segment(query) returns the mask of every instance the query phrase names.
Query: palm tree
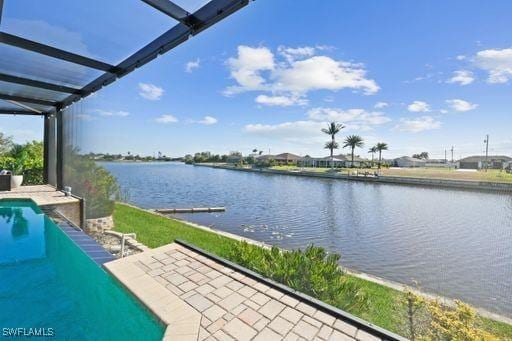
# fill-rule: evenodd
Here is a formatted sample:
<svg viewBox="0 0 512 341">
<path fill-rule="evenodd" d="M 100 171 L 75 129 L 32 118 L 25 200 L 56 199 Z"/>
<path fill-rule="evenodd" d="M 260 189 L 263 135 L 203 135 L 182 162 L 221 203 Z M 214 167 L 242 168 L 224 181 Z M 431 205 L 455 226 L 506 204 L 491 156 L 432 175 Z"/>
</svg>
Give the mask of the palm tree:
<svg viewBox="0 0 512 341">
<path fill-rule="evenodd" d="M 339 148 L 339 144 L 335 141 L 328 141 L 327 143 L 326 141 L 324 148 L 330 150 L 331 160 L 331 169 L 332 169 L 334 165 L 333 158 L 333 150 Z"/>
<path fill-rule="evenodd" d="M 354 151 L 356 147 L 360 148 L 364 146 L 363 138 L 357 135 L 350 135 L 348 136 L 347 136 L 344 142 L 343 148 L 350 147 L 351 149 L 351 167 L 355 166 L 354 165 Z"/>
<path fill-rule="evenodd" d="M 374 154 L 378 152 L 378 150 L 376 146 L 372 146 L 369 150 L 369 151 L 367 152 L 372 154 L 372 163 L 373 165 L 374 158 Z"/>
<path fill-rule="evenodd" d="M 378 167 L 380 170 L 381 166 L 381 159 L 382 161 L 381 155 L 383 150 L 388 150 L 388 146 L 387 143 L 382 142 L 378 142 L 380 143 L 377 143 L 376 147 L 379 153 L 379 160 Z"/>
<path fill-rule="evenodd" d="M 328 124 L 327 128 L 322 128 L 321 130 L 322 132 L 331 136 L 331 141 L 325 144 L 325 148 L 330 150 L 331 165 L 331 169 L 335 168 L 334 167 L 333 156 L 333 151 L 338 148 L 338 144 L 335 141 L 335 135 L 341 131 L 341 129 L 345 128 L 346 127 L 342 124 L 334 122 L 332 122 Z"/>
</svg>

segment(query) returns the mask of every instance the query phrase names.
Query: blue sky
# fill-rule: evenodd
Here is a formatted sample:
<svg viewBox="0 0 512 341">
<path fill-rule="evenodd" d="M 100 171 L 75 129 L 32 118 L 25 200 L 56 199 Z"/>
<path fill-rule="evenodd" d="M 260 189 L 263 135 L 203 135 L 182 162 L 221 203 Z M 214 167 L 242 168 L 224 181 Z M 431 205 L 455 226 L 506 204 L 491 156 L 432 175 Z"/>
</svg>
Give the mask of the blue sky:
<svg viewBox="0 0 512 341">
<path fill-rule="evenodd" d="M 325 1 L 258 0 L 227 19 L 84 101 L 79 116 L 87 137 L 82 149 L 89 151 L 152 154 L 158 151 L 174 156 L 206 150 L 221 153 L 237 150 L 247 154 L 254 148 L 273 153 L 286 151 L 317 156 L 328 155 L 322 144 L 329 139 L 319 131 L 329 120 L 336 120 L 346 125 L 339 138 L 357 133 L 366 139 L 366 147 L 357 151 L 364 156 L 372 144 L 382 140 L 390 145 L 389 156 L 409 155 L 428 150 L 433 157 L 444 157 L 444 150 L 454 146 L 456 157 L 482 153 L 485 134 L 490 134 L 490 151 L 494 154 L 512 154 L 512 87 L 512 42 L 510 27 L 511 1 L 497 1 L 484 4 L 479 1 Z M 118 62 L 172 25 L 173 21 L 137 0 L 128 1 L 122 10 L 112 2 L 95 1 L 88 7 L 82 2 L 48 1 L 44 8 L 28 0 L 6 0 L 1 29 L 112 63 Z M 42 122 L 39 118 L 0 117 L 0 130 L 21 141 L 41 137 Z M 202 1 L 181 1 L 181 5 L 196 7 Z M 102 12 L 93 3 L 103 4 Z"/>
</svg>

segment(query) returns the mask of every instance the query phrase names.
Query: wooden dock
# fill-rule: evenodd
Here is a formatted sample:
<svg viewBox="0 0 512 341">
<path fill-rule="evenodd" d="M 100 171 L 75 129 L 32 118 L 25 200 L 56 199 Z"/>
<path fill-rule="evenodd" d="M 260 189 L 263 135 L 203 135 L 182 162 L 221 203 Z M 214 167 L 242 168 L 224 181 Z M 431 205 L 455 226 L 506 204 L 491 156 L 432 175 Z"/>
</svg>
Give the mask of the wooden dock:
<svg viewBox="0 0 512 341">
<path fill-rule="evenodd" d="M 226 211 L 226 207 L 204 207 L 202 208 L 171 208 L 155 209 L 156 212 L 163 214 L 184 213 L 207 213 L 218 212 L 222 212 Z"/>
</svg>

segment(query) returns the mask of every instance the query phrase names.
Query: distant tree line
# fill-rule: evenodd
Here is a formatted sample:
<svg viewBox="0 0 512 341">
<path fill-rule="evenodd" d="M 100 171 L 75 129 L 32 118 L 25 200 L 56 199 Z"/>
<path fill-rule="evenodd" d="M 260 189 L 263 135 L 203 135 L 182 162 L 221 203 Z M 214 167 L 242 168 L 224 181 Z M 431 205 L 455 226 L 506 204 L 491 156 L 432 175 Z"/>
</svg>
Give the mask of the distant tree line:
<svg viewBox="0 0 512 341">
<path fill-rule="evenodd" d="M 158 156 L 142 156 L 138 154 L 135 155 L 129 152 L 125 155 L 120 154 L 98 153 L 91 153 L 84 155 L 90 158 L 99 161 L 138 161 L 142 162 L 161 161 L 174 161 L 171 157 L 159 153 Z"/>
</svg>

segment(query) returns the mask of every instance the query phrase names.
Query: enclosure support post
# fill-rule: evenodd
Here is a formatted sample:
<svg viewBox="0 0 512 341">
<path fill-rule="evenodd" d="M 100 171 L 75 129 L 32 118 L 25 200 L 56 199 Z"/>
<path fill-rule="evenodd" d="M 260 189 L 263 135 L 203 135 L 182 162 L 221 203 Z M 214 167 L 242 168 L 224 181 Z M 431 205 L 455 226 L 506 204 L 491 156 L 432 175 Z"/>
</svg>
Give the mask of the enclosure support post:
<svg viewBox="0 0 512 341">
<path fill-rule="evenodd" d="M 63 170 L 64 166 L 63 162 L 64 144 L 63 120 L 63 114 L 62 110 L 58 110 L 56 116 L 56 121 L 57 129 L 56 136 L 57 134 L 56 145 L 56 171 L 57 189 L 61 191 L 64 187 L 63 180 Z"/>
<path fill-rule="evenodd" d="M 43 117 L 44 121 L 43 146 L 43 180 L 44 184 L 47 184 L 49 180 L 49 150 L 50 142 L 49 144 L 50 132 L 50 118 L 47 114 Z"/>
</svg>

